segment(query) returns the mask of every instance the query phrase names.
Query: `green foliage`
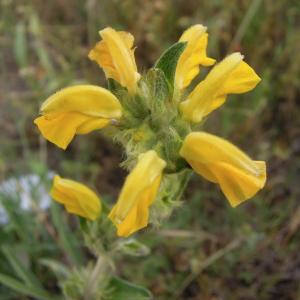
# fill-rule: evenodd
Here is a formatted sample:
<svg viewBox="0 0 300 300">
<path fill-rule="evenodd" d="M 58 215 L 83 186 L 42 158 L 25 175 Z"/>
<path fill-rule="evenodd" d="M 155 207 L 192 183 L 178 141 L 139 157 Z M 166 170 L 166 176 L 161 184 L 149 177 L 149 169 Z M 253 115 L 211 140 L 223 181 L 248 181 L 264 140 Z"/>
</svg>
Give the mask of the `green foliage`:
<svg viewBox="0 0 300 300">
<path fill-rule="evenodd" d="M 140 300 L 149 300 L 153 299 L 153 298 L 150 292 L 146 289 L 142 287 L 116 277 L 113 277 L 110 282 L 108 288 L 108 296 L 103 299 L 108 300 L 117 300 L 121 299 Z"/>
<path fill-rule="evenodd" d="M 40 264 L 45 266 L 54 273 L 57 278 L 59 281 L 63 281 L 70 276 L 70 271 L 67 267 L 67 266 L 56 260 L 52 259 L 43 258 L 39 260 Z"/>
<path fill-rule="evenodd" d="M 26 35 L 26 28 L 24 22 L 20 21 L 16 26 L 15 33 L 15 43 L 14 47 L 16 60 L 18 64 L 22 67 L 26 67 L 28 63 L 28 47 Z"/>
<path fill-rule="evenodd" d="M 68 254 L 72 262 L 75 266 L 80 264 L 82 263 L 82 259 L 79 247 L 77 242 L 74 236 L 66 224 L 63 220 L 64 216 L 61 210 L 58 205 L 59 204 L 53 203 L 51 207 L 51 212 L 53 223 L 57 230 L 59 239 L 59 243 L 60 243 L 62 247 Z"/>
<path fill-rule="evenodd" d="M 36 299 L 44 300 L 48 300 L 52 299 L 55 300 L 62 299 L 51 295 L 37 287 L 29 286 L 24 283 L 20 282 L 9 276 L 0 273 L 0 282 L 4 285 L 14 290 L 22 295 L 30 296 Z"/>
<path fill-rule="evenodd" d="M 136 257 L 143 257 L 149 255 L 151 250 L 150 250 L 148 246 L 133 238 L 128 238 L 130 239 L 122 240 L 118 241 L 116 247 L 116 251 L 119 251 L 123 253 L 124 254 Z"/>
<path fill-rule="evenodd" d="M 156 151 L 160 157 L 167 161 L 166 172 L 174 173 L 179 171 L 188 166 L 179 155 L 179 150 L 181 147 L 183 139 L 191 130 L 189 122 L 182 118 L 178 108 L 179 97 L 171 92 L 167 80 L 166 76 L 162 69 L 154 68 L 148 71 L 140 80 L 139 85 L 140 89 L 137 95 L 131 96 L 122 88 L 113 89 L 122 105 L 123 111 L 123 117 L 117 127 L 113 135 L 115 141 L 122 145 L 126 153 L 126 159 L 121 165 L 130 170 L 135 163 L 137 158 L 140 154 L 152 149 Z M 177 60 L 169 60 L 170 53 L 167 51 L 162 57 L 159 64 L 163 67 L 170 66 L 176 67 Z M 171 48 L 170 52 L 174 52 Z"/>
<path fill-rule="evenodd" d="M 4 285 L 24 295 L 32 296 L 36 299 L 46 300 L 53 299 L 61 299 L 57 297 L 49 294 L 41 285 L 40 281 L 28 268 L 23 265 L 17 257 L 13 254 L 13 249 L 8 246 L 2 246 L 2 251 L 4 254 L 11 267 L 19 278 L 21 280 L 17 280 L 13 277 L 0 273 L 0 282 Z"/>
<path fill-rule="evenodd" d="M 174 87 L 174 81 L 176 68 L 178 60 L 181 54 L 184 50 L 186 46 L 186 43 L 180 42 L 178 42 L 166 50 L 157 61 L 154 66 L 154 68 L 156 68 L 161 69 L 164 73 L 166 78 L 170 85 L 171 89 L 172 91 Z"/>
<path fill-rule="evenodd" d="M 155 101 L 158 102 L 156 103 L 152 106 L 157 105 L 157 107 L 161 108 L 166 105 L 167 105 L 169 101 L 171 101 L 172 94 L 171 96 L 170 92 L 169 87 L 164 71 L 160 69 L 157 69 L 153 68 L 148 71 L 145 77 L 146 86 L 143 87 L 148 90 L 145 91 L 149 96 L 149 99 L 154 99 L 151 101 Z"/>
<path fill-rule="evenodd" d="M 31 271 L 26 269 L 13 253 L 13 249 L 12 249 L 8 246 L 4 245 L 3 247 L 2 245 L 2 251 L 13 269 L 20 279 L 22 279 L 27 286 L 41 288 L 40 283 L 38 279 Z"/>
<path fill-rule="evenodd" d="M 124 90 L 124 88 L 122 88 L 122 87 L 118 82 L 111 78 L 108 78 L 107 81 L 108 88 L 112 93 L 116 93 L 117 91 L 122 89 Z"/>
</svg>

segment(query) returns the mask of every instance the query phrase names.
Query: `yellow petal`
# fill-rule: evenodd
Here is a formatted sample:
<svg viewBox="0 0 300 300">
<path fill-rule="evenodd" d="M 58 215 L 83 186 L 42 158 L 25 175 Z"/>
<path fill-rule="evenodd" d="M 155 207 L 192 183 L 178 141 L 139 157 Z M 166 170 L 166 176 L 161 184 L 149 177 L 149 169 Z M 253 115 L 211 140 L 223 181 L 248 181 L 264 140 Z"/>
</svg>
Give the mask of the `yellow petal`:
<svg viewBox="0 0 300 300">
<path fill-rule="evenodd" d="M 212 172 L 214 173 L 217 179 L 222 191 L 225 195 L 233 207 L 237 206 L 244 201 L 252 197 L 265 185 L 266 177 L 266 167 L 265 162 L 261 161 L 254 161 L 257 167 L 260 171 L 260 175 L 258 176 L 244 172 L 237 168 L 236 168 L 229 164 L 225 163 L 220 163 L 212 164 L 211 167 Z"/>
<path fill-rule="evenodd" d="M 110 120 L 106 119 L 96 118 L 92 118 L 94 119 L 89 119 L 89 120 L 81 124 L 77 129 L 76 134 L 87 134 L 95 130 L 97 130 L 106 127 L 110 122 Z"/>
<path fill-rule="evenodd" d="M 130 33 L 122 31 L 118 32 L 113 29 L 109 27 L 99 32 L 102 39 L 101 41 L 97 43 L 95 47 L 90 51 L 89 56 L 90 59 L 96 61 L 103 69 L 107 78 L 112 78 L 128 89 L 132 93 L 136 92 L 137 83 L 140 78 L 140 74 L 138 73 L 134 56 L 134 51 L 133 47 L 134 39 Z"/>
<path fill-rule="evenodd" d="M 228 199 L 231 205 L 235 206 L 255 195 L 265 185 L 266 177 L 266 169 L 265 162 L 261 161 L 254 161 L 247 155 L 238 148 L 226 140 L 210 134 L 202 132 L 192 132 L 185 139 L 182 147 L 180 151 L 180 155 L 185 158 L 195 171 L 210 181 L 219 184 L 223 192 Z"/>
<path fill-rule="evenodd" d="M 51 96 L 42 104 L 41 109 L 42 114 L 53 113 L 73 112 L 77 112 L 88 115 L 92 117 L 109 118 L 107 119 L 116 118 L 120 118 L 122 113 L 122 109 L 120 104 L 117 98 L 109 91 L 103 88 L 97 86 L 89 85 L 77 85 L 62 89 Z"/>
<path fill-rule="evenodd" d="M 93 220 L 97 219 L 100 215 L 101 211 L 101 201 L 95 193 L 90 189 L 84 185 L 78 182 L 71 180 L 62 178 L 55 175 L 53 185 L 51 192 L 53 199 L 62 204 L 63 204 L 68 212 L 75 214 L 88 219 Z"/>
<path fill-rule="evenodd" d="M 81 113 L 73 112 L 68 113 L 52 113 L 44 115 L 35 119 L 34 122 L 37 126 L 44 137 L 49 141 L 53 143 L 59 147 L 65 150 L 76 134 L 87 134 L 93 130 L 100 129 L 104 127 L 109 124 L 109 120 L 105 119 L 90 117 Z"/>
<path fill-rule="evenodd" d="M 34 122 L 37 126 L 44 137 L 49 141 L 53 143 L 62 149 L 66 149 L 68 145 L 76 134 L 76 128 L 80 126 L 81 123 L 86 121 L 89 118 L 84 115 L 76 113 L 63 113 L 59 114 L 50 114 L 39 117 L 34 120 Z"/>
<path fill-rule="evenodd" d="M 157 193 L 160 185 L 161 179 L 161 174 L 155 180 L 152 185 L 149 189 L 145 190 L 144 194 L 141 195 L 136 205 L 132 207 L 129 211 L 127 215 L 124 219 L 124 221 L 118 224 L 113 220 L 116 216 L 116 205 L 112 210 L 109 217 L 112 219 L 117 227 L 117 232 L 118 236 L 126 237 L 139 230 L 147 226 L 149 217 L 149 208 L 155 199 Z"/>
<path fill-rule="evenodd" d="M 150 206 L 154 201 L 159 188 L 163 169 L 166 165 L 165 161 L 160 158 L 155 151 L 152 150 L 140 155 L 136 166 L 127 177 L 121 192 L 117 203 L 113 208 L 109 215 L 109 217 L 117 227 L 118 231 L 117 232 L 119 236 L 127 236 L 140 229 L 147 226 L 149 213 L 148 211 Z"/>
<path fill-rule="evenodd" d="M 259 83 L 260 79 L 253 69 L 243 61 L 243 56 L 239 53 L 233 53 L 227 57 L 213 68 L 204 80 L 200 82 L 187 98 L 188 99 L 181 103 L 181 109 L 184 117 L 192 122 L 199 122 L 208 114 L 220 106 L 224 103 L 228 94 L 237 94 L 246 92 L 251 90 Z"/>
<path fill-rule="evenodd" d="M 176 68 L 175 81 L 176 86 L 180 89 L 186 88 L 190 83 L 198 74 L 200 69 L 200 65 L 207 66 L 213 65 L 215 62 L 215 60 L 206 56 L 206 51 L 208 40 L 208 35 L 206 32 L 207 28 L 199 24 L 198 24 L 191 27 L 184 32 L 179 40 L 181 42 L 187 42 L 187 45 L 180 57 Z"/>
<path fill-rule="evenodd" d="M 185 159 L 189 162 L 190 165 L 194 170 L 198 170 L 197 173 L 201 173 L 202 176 L 209 181 L 214 182 L 212 183 L 217 183 L 218 181 L 214 174 L 211 171 L 208 164 L 204 164 L 199 162 L 199 161 L 191 159 Z M 181 155 L 183 156 L 182 153 Z"/>
<path fill-rule="evenodd" d="M 42 116 L 37 118 L 34 122 L 38 127 L 42 134 L 45 138 L 59 147 L 65 149 L 77 133 L 78 134 L 86 134 L 94 130 L 103 128 L 109 124 L 111 119 L 119 118 L 122 113 L 120 104 L 117 98 L 110 92 L 100 87 L 89 85 L 78 85 L 61 90 L 48 98 L 42 105 L 41 110 Z"/>
</svg>

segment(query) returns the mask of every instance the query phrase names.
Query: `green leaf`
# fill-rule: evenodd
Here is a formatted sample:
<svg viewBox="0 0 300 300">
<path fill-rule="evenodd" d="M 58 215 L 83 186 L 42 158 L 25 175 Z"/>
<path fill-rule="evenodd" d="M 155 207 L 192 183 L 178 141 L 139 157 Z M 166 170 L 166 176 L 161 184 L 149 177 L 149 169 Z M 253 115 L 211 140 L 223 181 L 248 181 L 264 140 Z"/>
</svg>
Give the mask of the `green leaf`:
<svg viewBox="0 0 300 300">
<path fill-rule="evenodd" d="M 170 91 L 170 86 L 168 83 L 164 73 L 161 69 L 157 69 L 153 68 L 148 71 L 148 72 L 146 76 L 146 81 L 148 86 L 149 92 L 151 95 L 151 99 L 155 100 L 156 102 L 160 102 L 162 103 L 166 101 L 172 93 Z"/>
<path fill-rule="evenodd" d="M 39 60 L 39 62 L 43 68 L 47 71 L 47 75 L 50 80 L 51 78 L 51 83 L 56 87 L 57 83 L 56 82 L 57 77 L 55 73 L 56 73 L 50 56 L 48 48 L 45 46 L 42 25 L 42 23 L 38 15 L 34 12 L 32 12 L 29 19 L 29 28 L 34 40 L 34 44 L 35 46 L 33 49 L 35 52 Z"/>
<path fill-rule="evenodd" d="M 0 283 L 1 283 L 6 286 L 23 295 L 31 296 L 32 297 L 39 300 L 56 300 L 61 299 L 48 294 L 41 290 L 40 289 L 28 286 L 19 281 L 18 281 L 11 277 L 4 274 L 0 273 Z"/>
<path fill-rule="evenodd" d="M 15 34 L 14 49 L 15 57 L 17 62 L 20 67 L 26 67 L 28 64 L 28 46 L 26 34 L 26 29 L 25 25 L 23 21 L 19 21 L 21 22 L 18 22 L 15 28 Z"/>
<path fill-rule="evenodd" d="M 12 249 L 11 249 L 7 246 L 2 246 L 2 251 L 12 267 L 16 273 L 28 286 L 41 288 L 41 286 L 40 282 L 36 276 L 22 265 L 21 263 L 13 253 Z"/>
<path fill-rule="evenodd" d="M 108 288 L 107 294 L 110 295 L 104 300 L 119 300 L 123 299 L 138 300 L 149 300 L 153 299 L 153 297 L 150 291 L 143 287 L 136 285 L 124 280 L 117 277 L 113 277 L 110 282 Z"/>
<path fill-rule="evenodd" d="M 68 227 L 68 224 L 65 223 L 63 213 L 60 209 L 59 205 L 55 203 L 52 203 L 51 208 L 51 215 L 53 222 L 54 225 L 58 233 L 59 237 L 60 245 L 65 252 L 73 263 L 76 265 L 80 265 L 82 262 L 82 258 L 80 250 L 77 242 L 74 236 L 74 232 L 73 234 Z"/>
<path fill-rule="evenodd" d="M 117 245 L 118 250 L 125 254 L 132 256 L 141 257 L 149 255 L 150 251 L 149 247 L 133 238 L 128 239 L 122 240 Z"/>
<path fill-rule="evenodd" d="M 70 272 L 67 267 L 63 264 L 53 259 L 50 259 L 44 258 L 39 260 L 41 264 L 49 268 L 53 272 L 54 272 L 56 276 L 59 280 L 63 280 L 67 278 L 70 274 Z"/>
<path fill-rule="evenodd" d="M 119 89 L 124 89 L 117 81 L 111 78 L 108 78 L 107 81 L 108 89 L 112 92 L 114 92 L 118 90 Z"/>
<path fill-rule="evenodd" d="M 172 88 L 173 88 L 174 84 L 174 79 L 178 60 L 180 56 L 186 47 L 187 43 L 185 42 L 178 42 L 166 50 L 158 60 L 155 65 L 154 67 L 162 70 L 164 73 L 168 81 Z"/>
</svg>

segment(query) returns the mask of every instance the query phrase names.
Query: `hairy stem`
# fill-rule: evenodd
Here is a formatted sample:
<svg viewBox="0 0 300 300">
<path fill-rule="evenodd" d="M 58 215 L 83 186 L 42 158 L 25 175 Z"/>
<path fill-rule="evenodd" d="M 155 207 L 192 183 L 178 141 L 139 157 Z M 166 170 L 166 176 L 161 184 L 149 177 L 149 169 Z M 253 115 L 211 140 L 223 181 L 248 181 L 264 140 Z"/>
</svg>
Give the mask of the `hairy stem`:
<svg viewBox="0 0 300 300">
<path fill-rule="evenodd" d="M 97 289 L 97 284 L 99 281 L 99 277 L 103 271 L 107 266 L 107 260 L 103 255 L 99 255 L 94 268 L 90 274 L 88 278 L 87 283 L 84 290 L 84 300 L 89 300 L 93 299 L 95 293 L 96 287 Z"/>
</svg>

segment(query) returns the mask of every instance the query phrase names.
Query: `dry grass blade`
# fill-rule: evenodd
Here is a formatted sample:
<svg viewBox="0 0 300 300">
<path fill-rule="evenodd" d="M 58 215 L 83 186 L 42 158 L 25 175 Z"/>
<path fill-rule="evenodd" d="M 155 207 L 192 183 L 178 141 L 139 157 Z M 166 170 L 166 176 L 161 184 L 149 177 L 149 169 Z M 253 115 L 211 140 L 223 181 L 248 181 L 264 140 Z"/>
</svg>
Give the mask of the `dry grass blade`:
<svg viewBox="0 0 300 300">
<path fill-rule="evenodd" d="M 239 247 L 242 243 L 244 241 L 240 238 L 234 240 L 228 244 L 223 248 L 217 251 L 205 260 L 199 264 L 198 268 L 193 273 L 189 274 L 183 282 L 181 286 L 175 291 L 174 296 L 174 300 L 179 298 L 183 292 L 196 277 L 208 267 L 215 262 L 223 257 L 228 253 Z"/>
</svg>

